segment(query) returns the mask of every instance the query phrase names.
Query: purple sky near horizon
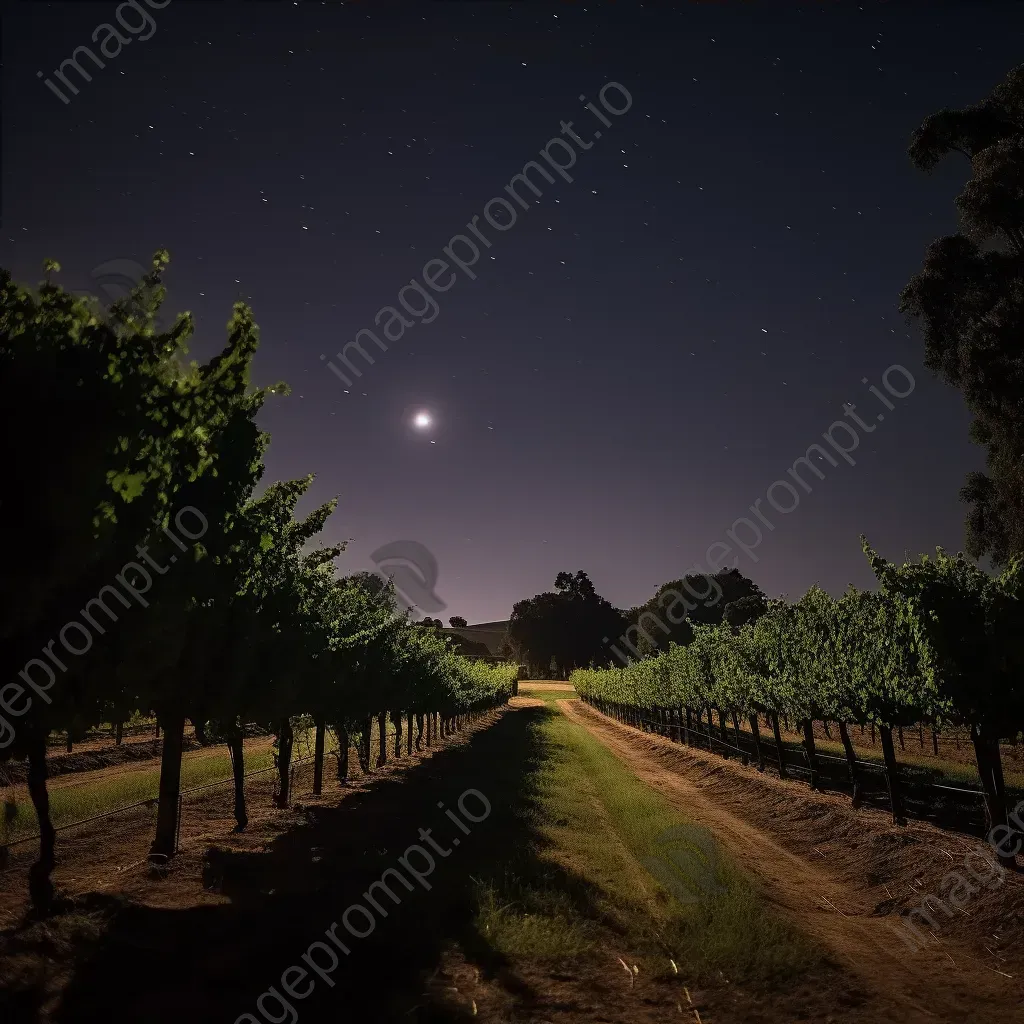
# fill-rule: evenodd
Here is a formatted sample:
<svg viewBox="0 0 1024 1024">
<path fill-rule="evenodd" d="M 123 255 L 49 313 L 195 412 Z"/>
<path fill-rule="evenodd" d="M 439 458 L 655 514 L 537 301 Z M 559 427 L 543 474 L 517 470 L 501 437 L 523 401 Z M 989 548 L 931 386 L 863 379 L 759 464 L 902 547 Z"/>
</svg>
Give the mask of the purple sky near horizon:
<svg viewBox="0 0 1024 1024">
<path fill-rule="evenodd" d="M 325 539 L 352 538 L 341 571 L 371 568 L 370 552 L 395 539 L 417 540 L 437 556 L 443 613 L 478 621 L 507 618 L 515 601 L 551 587 L 558 570 L 587 570 L 599 592 L 621 608 L 645 601 L 661 583 L 689 571 L 756 501 L 774 527 L 737 566 L 771 595 L 873 583 L 857 535 L 889 557 L 962 544 L 964 508 L 956 497 L 966 471 L 983 466 L 961 399 L 922 367 L 922 341 L 898 311 L 898 296 L 932 239 L 957 229 L 953 201 L 969 169 L 952 159 L 926 177 L 905 156 L 910 132 L 933 110 L 979 101 L 1021 57 L 1024 11 L 998 3 L 817 5 L 785 10 L 732 5 L 518 4 L 228 4 L 178 1 L 150 13 L 152 20 L 65 105 L 41 81 L 114 14 L 116 3 L 19 4 L 4 17 L 6 103 L 0 260 L 20 281 L 38 281 L 45 256 L 59 260 L 65 287 L 88 289 L 92 267 L 117 258 L 145 263 L 157 247 L 169 248 L 168 307 L 194 311 L 197 357 L 216 350 L 235 299 L 250 301 L 262 330 L 256 383 L 289 382 L 292 395 L 269 400 L 260 422 L 272 435 L 265 480 L 318 475 L 304 508 L 340 496 Z M 577 153 L 571 183 L 556 177 L 504 233 L 479 223 L 493 245 L 436 300 L 437 318 L 411 325 L 348 390 L 324 365 L 407 284 L 557 135 L 564 120 L 592 147 Z M 868 424 L 848 462 L 824 463 L 789 515 L 771 510 L 765 493 L 843 413 L 847 401 Z M 586 107 L 610 80 L 628 89 L 633 106 L 604 127 Z M 907 367 L 916 386 L 889 411 L 869 390 L 894 363 Z M 408 419 L 420 408 L 433 415 L 432 429 L 412 430 Z"/>
</svg>

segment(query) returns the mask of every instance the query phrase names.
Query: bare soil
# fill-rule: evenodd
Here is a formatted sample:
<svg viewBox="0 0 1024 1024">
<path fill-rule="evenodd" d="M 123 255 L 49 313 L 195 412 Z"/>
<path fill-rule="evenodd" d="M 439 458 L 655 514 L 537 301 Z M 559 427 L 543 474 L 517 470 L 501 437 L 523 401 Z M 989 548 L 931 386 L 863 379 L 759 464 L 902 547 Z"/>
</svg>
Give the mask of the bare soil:
<svg viewBox="0 0 1024 1024">
<path fill-rule="evenodd" d="M 519 685 L 520 690 L 526 689 L 540 691 L 566 691 L 575 692 L 575 688 L 571 683 L 563 682 L 537 681 L 530 680 L 526 681 L 521 681 Z"/>
<path fill-rule="evenodd" d="M 541 1024 L 652 1024 L 681 1016 L 714 1024 L 779 1024 L 796 1020 L 830 1021 L 834 1005 L 859 1005 L 835 970 L 796 980 L 787 990 L 755 993 L 722 979 L 698 992 L 661 976 L 628 977 L 618 958 L 635 963 L 628 940 L 604 926 L 596 952 L 562 965 L 499 954 L 474 926 L 473 878 L 502 876 L 515 851 L 529 853 L 538 839 L 510 809 L 529 806 L 529 771 L 538 756 L 529 723 L 551 711 L 521 699 L 511 711 L 494 713 L 424 754 L 405 757 L 342 791 L 334 782 L 321 799 L 309 798 L 307 779 L 290 810 L 268 807 L 272 782 L 249 787 L 251 823 L 244 835 L 232 834 L 228 794 L 212 790 L 204 807 L 186 807 L 181 852 L 167 869 L 152 870 L 144 859 L 152 828 L 144 821 L 80 832 L 73 850 L 64 838 L 57 880 L 74 898 L 67 912 L 43 922 L 22 921 L 24 870 L 4 873 L 0 902 L 15 919 L 0 936 L 0 1018 L 7 1024 L 91 1021 L 160 1024 L 246 1020 L 257 1000 L 307 948 L 417 838 L 416 826 L 431 825 L 442 842 L 453 839 L 437 801 L 451 805 L 468 786 L 489 794 L 494 811 L 432 875 L 433 891 L 410 894 L 345 961 L 330 989 L 321 983 L 311 999 L 296 1004 L 300 1023 L 351 1019 L 429 1024 L 480 1021 Z M 850 1024 L 873 1024 L 873 1018 L 857 1013 Z"/>
<path fill-rule="evenodd" d="M 436 745 L 396 760 L 391 756 L 387 765 L 363 774 L 354 750 L 350 754 L 348 783 L 338 781 L 336 757 L 326 756 L 321 796 L 312 794 L 312 765 L 307 761 L 296 763 L 291 806 L 282 810 L 273 805 L 278 782 L 276 770 L 265 771 L 246 779 L 246 804 L 249 823 L 245 833 L 237 833 L 233 810 L 233 786 L 230 779 L 184 795 L 175 871 L 155 880 L 149 870 L 147 857 L 155 825 L 155 807 L 135 807 L 57 832 L 57 867 L 52 880 L 61 892 L 73 898 L 95 891 L 113 891 L 145 903 L 153 899 L 163 906 L 206 902 L 210 894 L 202 887 L 202 860 L 208 844 L 215 841 L 230 851 L 258 851 L 268 840 L 304 821 L 307 808 L 330 805 L 403 773 L 441 748 Z M 0 925 L 13 923 L 27 913 L 27 870 L 37 854 L 37 843 L 29 842 L 11 846 L 8 867 L 0 872 Z M 51 790 L 122 776 L 123 770 L 117 766 L 51 780 Z M 223 750 L 213 746 L 193 750 L 192 757 L 212 756 Z M 165 893 L 163 883 L 171 880 L 171 892 Z"/>
<path fill-rule="evenodd" d="M 185 802 L 180 852 L 167 869 L 153 870 L 146 861 L 153 812 L 138 808 L 121 821 L 103 820 L 60 835 L 56 882 L 71 899 L 67 912 L 43 923 L 25 919 L 25 879 L 29 850 L 0 875 L 0 1019 L 6 1024 L 57 1024 L 102 1019 L 116 1024 L 231 1021 L 256 1010 L 255 1001 L 306 949 L 416 839 L 418 826 L 433 826 L 441 842 L 451 839 L 438 801 L 450 806 L 468 786 L 489 794 L 494 811 L 437 870 L 433 891 L 412 893 L 339 968 L 333 989 L 319 983 L 312 997 L 296 1005 L 299 1023 L 353 1019 L 431 1024 L 472 1020 L 541 1024 L 642 1023 L 679 1019 L 714 1024 L 877 1024 L 944 1024 L 1024 1020 L 1020 1010 L 1021 933 L 1024 887 L 1013 877 L 995 894 L 978 894 L 940 940 L 915 955 L 889 930 L 899 906 L 914 906 L 956 859 L 978 844 L 922 824 L 896 829 L 877 811 L 854 812 L 843 798 L 819 794 L 610 722 L 575 700 L 559 701 L 561 710 L 607 745 L 631 770 L 696 823 L 705 825 L 761 887 L 766 899 L 827 950 L 835 964 L 775 991 L 748 991 L 725 977 L 699 991 L 650 975 L 630 979 L 617 958 L 631 959 L 622 937 L 607 929 L 597 952 L 561 969 L 498 955 L 472 926 L 472 880 L 496 872 L 532 840 L 509 810 L 523 800 L 527 769 L 539 753 L 529 746 L 527 722 L 550 711 L 526 694 L 436 746 L 363 776 L 352 757 L 352 785 L 340 787 L 329 758 L 322 797 L 312 797 L 310 772 L 299 773 L 290 809 L 272 807 L 273 771 L 247 784 L 250 824 L 245 833 L 233 833 L 230 785 L 208 789 Z"/>
<path fill-rule="evenodd" d="M 546 702 L 541 698 L 522 694 L 509 699 L 509 706 L 514 708 L 537 707 L 546 707 Z"/>
<path fill-rule="evenodd" d="M 94 741 L 78 746 L 70 753 L 55 753 L 51 750 L 47 755 L 47 773 L 53 777 L 117 766 L 135 762 L 157 759 L 161 755 L 163 740 L 136 738 L 130 742 L 127 738 L 120 746 L 106 741 Z M 27 781 L 28 765 L 25 759 L 6 763 L 2 769 L 6 778 L 5 785 L 21 784 Z M 183 750 L 187 751 L 199 749 L 200 745 L 193 735 L 186 735 L 183 742 Z"/>
<path fill-rule="evenodd" d="M 843 797 L 810 792 L 807 788 L 625 726 L 603 716 L 580 701 L 564 701 L 560 709 L 602 741 L 638 775 L 696 823 L 707 827 L 734 860 L 760 883 L 765 897 L 807 934 L 821 942 L 840 964 L 860 979 L 881 1020 L 908 1022 L 971 1022 L 988 1019 L 1024 1020 L 1021 1003 L 1024 992 L 1024 878 L 1009 872 L 1002 887 L 975 892 L 963 915 L 948 923 L 939 936 L 931 936 L 921 952 L 913 952 L 893 927 L 903 931 L 899 913 L 920 905 L 926 893 L 940 893 L 939 880 L 950 870 L 964 871 L 963 857 L 981 845 L 921 822 L 897 828 L 886 814 L 868 809 L 854 810 Z"/>
<path fill-rule="evenodd" d="M 102 745 L 115 743 L 115 733 L 113 729 L 97 729 L 88 731 L 85 736 L 74 741 L 74 749 L 91 748 Z M 155 720 L 148 724 L 129 727 L 124 727 L 122 734 L 122 742 L 132 742 L 154 738 L 156 725 Z M 67 737 L 65 732 L 50 732 L 46 743 L 50 749 L 64 749 Z M 186 732 L 192 732 L 191 724 L 186 723 Z"/>
</svg>

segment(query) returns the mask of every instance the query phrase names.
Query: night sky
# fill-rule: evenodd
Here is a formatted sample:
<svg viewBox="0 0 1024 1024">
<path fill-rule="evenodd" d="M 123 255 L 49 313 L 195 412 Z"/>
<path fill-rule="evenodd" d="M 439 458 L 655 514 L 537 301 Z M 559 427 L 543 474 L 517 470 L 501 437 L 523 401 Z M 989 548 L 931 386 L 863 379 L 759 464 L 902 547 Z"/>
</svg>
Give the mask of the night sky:
<svg viewBox="0 0 1024 1024">
<path fill-rule="evenodd" d="M 272 434 L 265 481 L 317 473 L 306 507 L 340 496 L 326 539 L 352 538 L 341 570 L 371 569 L 370 552 L 392 540 L 416 539 L 436 555 L 444 612 L 477 621 L 508 617 L 514 601 L 550 588 L 558 570 L 586 570 L 602 594 L 622 608 L 647 600 L 659 584 L 707 562 L 706 552 L 793 464 L 852 403 L 874 431 L 860 430 L 854 465 L 824 463 L 789 515 L 760 506 L 775 527 L 738 567 L 771 595 L 873 582 L 857 538 L 861 531 L 887 557 L 962 544 L 961 481 L 983 458 L 969 442 L 963 401 L 922 368 L 922 341 L 897 310 L 898 295 L 932 239 L 957 228 L 952 201 L 969 169 L 952 161 L 925 177 L 905 157 L 910 132 L 933 110 L 979 101 L 1024 55 L 1024 11 L 1016 4 L 482 3 L 209 3 L 172 0 L 107 60 L 65 105 L 41 81 L 114 17 L 115 3 L 11 4 L 4 19 L 3 223 L 0 261 L 20 280 L 38 282 L 44 257 L 58 259 L 65 288 L 98 290 L 90 272 L 109 260 L 147 261 L 157 247 L 169 248 L 168 306 L 196 314 L 193 354 L 204 359 L 222 344 L 233 300 L 250 302 L 262 331 L 255 382 L 288 381 L 292 395 L 270 399 L 260 421 Z M 504 233 L 479 223 L 491 242 L 469 275 L 458 271 L 430 324 L 416 318 L 349 390 L 325 365 L 444 248 L 559 131 L 563 120 L 583 139 L 568 183 L 557 176 Z M 894 363 L 908 368 L 917 386 L 890 411 L 869 390 Z M 605 127 L 587 107 L 610 80 L 628 89 L 633 106 Z M 419 410 L 434 418 L 426 431 L 410 424 Z"/>
</svg>

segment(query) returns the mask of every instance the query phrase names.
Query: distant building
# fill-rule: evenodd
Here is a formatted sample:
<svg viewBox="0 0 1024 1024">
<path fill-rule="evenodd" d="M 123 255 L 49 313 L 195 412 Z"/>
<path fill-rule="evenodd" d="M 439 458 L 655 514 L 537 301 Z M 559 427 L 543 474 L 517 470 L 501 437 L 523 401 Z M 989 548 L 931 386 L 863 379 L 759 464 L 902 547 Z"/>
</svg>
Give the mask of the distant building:
<svg viewBox="0 0 1024 1024">
<path fill-rule="evenodd" d="M 506 639 L 509 620 L 496 621 L 474 624 L 463 627 L 445 627 L 443 632 L 459 638 L 460 652 L 471 657 L 485 657 L 497 659 L 501 658 Z"/>
</svg>

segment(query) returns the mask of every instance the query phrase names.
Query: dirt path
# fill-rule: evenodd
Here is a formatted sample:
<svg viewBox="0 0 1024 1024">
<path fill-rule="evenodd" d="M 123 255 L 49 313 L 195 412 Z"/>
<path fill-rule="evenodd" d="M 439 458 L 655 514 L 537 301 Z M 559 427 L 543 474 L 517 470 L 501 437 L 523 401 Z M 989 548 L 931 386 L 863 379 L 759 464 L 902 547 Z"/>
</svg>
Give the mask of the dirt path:
<svg viewBox="0 0 1024 1024">
<path fill-rule="evenodd" d="M 605 718 L 578 701 L 561 701 L 560 710 L 610 748 L 640 778 L 698 823 L 710 830 L 736 863 L 762 884 L 766 898 L 807 934 L 821 942 L 837 961 L 863 980 L 864 987 L 878 1007 L 880 1019 L 908 1024 L 944 1022 L 964 1024 L 981 1020 L 1024 1020 L 1019 981 L 1005 978 L 949 943 L 936 944 L 919 953 L 913 953 L 893 930 L 892 917 L 873 915 L 865 892 L 856 890 L 826 866 L 826 862 L 814 863 L 792 852 L 770 834 L 708 796 L 693 780 L 650 757 L 650 743 L 666 743 Z M 827 910 L 821 897 L 830 900 L 839 911 Z M 676 746 L 672 755 L 688 756 Z"/>
</svg>

